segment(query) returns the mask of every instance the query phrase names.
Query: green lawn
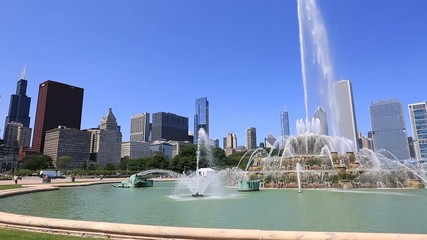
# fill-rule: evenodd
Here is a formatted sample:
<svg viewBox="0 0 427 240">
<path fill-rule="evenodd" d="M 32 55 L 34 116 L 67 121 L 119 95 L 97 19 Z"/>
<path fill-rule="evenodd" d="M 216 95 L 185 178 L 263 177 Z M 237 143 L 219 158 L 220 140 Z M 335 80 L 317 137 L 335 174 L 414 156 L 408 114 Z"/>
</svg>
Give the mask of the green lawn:
<svg viewBox="0 0 427 240">
<path fill-rule="evenodd" d="M 0 239 L 11 240 L 82 240 L 97 239 L 99 240 L 99 238 L 93 238 L 75 237 L 62 235 L 52 234 L 33 232 L 23 231 L 19 230 L 11 229 L 0 228 Z"/>
<path fill-rule="evenodd" d="M 23 186 L 19 184 L 11 184 L 9 185 L 0 185 L 0 190 L 4 190 L 11 189 L 20 188 Z"/>
</svg>

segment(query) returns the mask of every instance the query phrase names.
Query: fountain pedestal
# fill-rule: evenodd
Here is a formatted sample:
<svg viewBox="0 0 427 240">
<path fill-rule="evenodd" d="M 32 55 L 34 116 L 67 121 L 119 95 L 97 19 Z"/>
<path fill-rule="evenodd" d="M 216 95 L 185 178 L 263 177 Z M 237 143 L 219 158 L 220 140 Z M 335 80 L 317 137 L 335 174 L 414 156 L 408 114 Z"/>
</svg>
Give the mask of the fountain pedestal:
<svg viewBox="0 0 427 240">
<path fill-rule="evenodd" d="M 353 188 L 353 187 L 351 183 L 348 178 L 347 167 L 345 166 L 339 166 L 338 168 L 337 166 L 338 176 L 338 184 L 339 188 L 345 189 L 349 189 Z"/>
<path fill-rule="evenodd" d="M 260 180 L 241 180 L 237 182 L 237 190 L 240 191 L 259 191 L 260 185 Z"/>
<path fill-rule="evenodd" d="M 425 188 L 425 185 L 420 181 L 422 180 L 416 179 L 412 179 L 408 180 L 408 185 L 410 188 L 421 189 Z"/>
</svg>

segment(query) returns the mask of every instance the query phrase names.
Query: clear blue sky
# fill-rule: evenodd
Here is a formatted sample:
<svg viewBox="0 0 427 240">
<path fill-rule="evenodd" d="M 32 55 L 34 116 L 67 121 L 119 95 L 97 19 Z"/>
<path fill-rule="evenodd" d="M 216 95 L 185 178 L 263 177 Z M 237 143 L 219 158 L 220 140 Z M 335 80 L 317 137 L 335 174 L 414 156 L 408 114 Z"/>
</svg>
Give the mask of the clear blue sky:
<svg viewBox="0 0 427 240">
<path fill-rule="evenodd" d="M 295 132 L 296 119 L 305 117 L 303 91 L 301 77 L 296 0 L 249 1 L 245 0 L 189 0 L 113 1 L 109 0 L 39 1 L 5 0 L 0 2 L 0 124 L 2 129 L 8 109 L 10 95 L 14 92 L 23 65 L 27 65 L 28 94 L 32 99 L 30 115 L 33 127 L 39 83 L 49 79 L 85 88 L 82 128 L 97 127 L 110 106 L 122 128 L 124 142 L 129 139 L 130 114 L 165 111 L 188 117 L 192 132 L 195 98 L 209 97 L 211 138 L 221 139 L 231 130 L 237 134 L 239 146 L 246 144 L 245 132 L 248 127 L 256 127 L 258 143 L 270 132 L 280 136 L 280 113 L 286 104 L 290 115 L 291 133 Z M 364 135 L 370 130 L 369 106 L 372 101 L 391 98 L 399 98 L 404 106 L 405 115 L 408 115 L 407 104 L 426 100 L 427 84 L 427 0 L 323 0 L 318 3 L 326 23 L 336 75 L 352 81 L 358 126 Z M 412 134 L 407 116 L 408 133 Z"/>
</svg>

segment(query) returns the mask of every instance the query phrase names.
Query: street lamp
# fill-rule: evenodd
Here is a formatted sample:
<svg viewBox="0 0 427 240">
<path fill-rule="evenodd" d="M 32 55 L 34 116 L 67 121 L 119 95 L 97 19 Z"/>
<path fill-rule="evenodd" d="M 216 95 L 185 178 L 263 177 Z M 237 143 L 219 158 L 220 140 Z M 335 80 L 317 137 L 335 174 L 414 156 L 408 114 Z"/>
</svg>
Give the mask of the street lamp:
<svg viewBox="0 0 427 240">
<path fill-rule="evenodd" d="M 13 173 L 14 175 L 17 168 L 16 163 L 15 165 L 16 159 L 16 157 L 13 157 L 12 171 L 12 175 Z"/>
<path fill-rule="evenodd" d="M 88 174 L 89 160 L 89 159 L 87 159 L 86 162 L 86 178 Z"/>
</svg>

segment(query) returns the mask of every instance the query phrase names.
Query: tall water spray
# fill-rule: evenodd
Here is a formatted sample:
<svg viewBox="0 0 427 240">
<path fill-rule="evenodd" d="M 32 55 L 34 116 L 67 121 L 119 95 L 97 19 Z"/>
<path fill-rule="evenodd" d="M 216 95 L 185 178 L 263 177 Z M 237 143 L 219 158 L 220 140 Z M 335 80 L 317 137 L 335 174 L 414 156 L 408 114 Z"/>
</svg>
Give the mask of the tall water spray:
<svg viewBox="0 0 427 240">
<path fill-rule="evenodd" d="M 202 155 L 201 155 L 203 150 L 204 156 L 206 161 L 208 161 L 208 164 L 211 165 L 212 158 L 212 154 L 209 141 L 209 137 L 208 136 L 203 128 L 200 128 L 198 131 L 197 152 L 196 150 L 196 172 L 199 168 L 199 166 Z"/>
<path fill-rule="evenodd" d="M 193 197 L 198 197 L 203 196 L 208 187 L 212 188 L 210 194 L 217 194 L 221 192 L 220 185 L 220 178 L 219 180 L 220 175 L 214 170 L 210 168 L 200 168 L 200 162 L 203 158 L 208 164 L 208 165 L 212 167 L 212 154 L 208 136 L 202 127 L 198 132 L 198 139 L 196 155 L 196 171 L 188 176 L 184 176 L 178 179 L 178 182 L 175 191 L 177 193 L 185 191 L 189 191 Z"/>
<path fill-rule="evenodd" d="M 333 70 L 333 66 L 329 51 L 328 37 L 324 22 L 315 0 L 297 0 L 298 6 L 299 37 L 300 43 L 301 65 L 304 92 L 304 96 L 306 119 L 306 124 L 309 124 L 310 114 L 310 104 L 315 105 L 320 104 L 325 107 L 329 117 L 328 122 L 330 123 L 333 135 L 339 135 L 338 128 L 339 118 L 339 114 L 335 96 L 333 84 L 335 80 Z"/>
<path fill-rule="evenodd" d="M 301 172 L 302 168 L 299 162 L 297 163 L 296 164 L 296 171 L 297 175 L 298 187 L 298 192 L 301 193 Z"/>
</svg>

